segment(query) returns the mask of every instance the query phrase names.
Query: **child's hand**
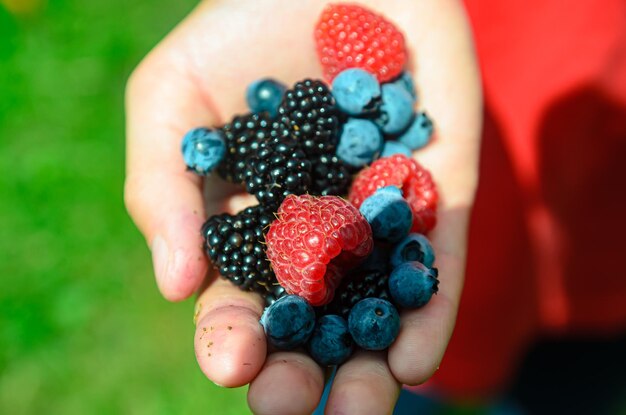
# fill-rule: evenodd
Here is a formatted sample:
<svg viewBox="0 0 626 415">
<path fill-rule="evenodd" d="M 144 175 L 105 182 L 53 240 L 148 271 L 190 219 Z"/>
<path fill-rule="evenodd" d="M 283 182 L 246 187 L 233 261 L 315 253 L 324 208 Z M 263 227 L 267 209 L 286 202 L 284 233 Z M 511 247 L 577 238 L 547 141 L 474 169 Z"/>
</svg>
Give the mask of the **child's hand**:
<svg viewBox="0 0 626 415">
<path fill-rule="evenodd" d="M 313 26 L 326 2 L 318 0 L 214 0 L 203 3 L 146 58 L 131 77 L 127 90 L 128 140 L 127 179 L 125 193 L 128 210 L 150 244 L 159 288 L 167 300 L 182 300 L 204 286 L 199 298 L 195 344 L 198 361 L 205 374 L 217 384 L 233 387 L 251 383 L 248 399 L 253 412 L 273 415 L 311 413 L 320 399 L 324 381 L 323 372 L 304 352 L 277 352 L 266 357 L 266 344 L 262 327 L 258 322 L 263 307 L 260 299 L 211 274 L 206 280 L 208 265 L 199 231 L 206 216 L 223 210 L 237 211 L 247 199 L 232 196 L 232 188 L 218 180 L 208 179 L 204 198 L 199 177 L 186 172 L 179 148 L 184 133 L 194 126 L 220 126 L 236 114 L 246 112 L 244 93 L 247 85 L 258 78 L 270 76 L 288 84 L 307 77 L 322 78 L 313 43 Z M 411 53 L 420 105 L 428 111 L 437 126 L 434 141 L 415 156 L 434 174 L 441 197 L 437 228 L 430 235 L 436 251 L 441 290 L 425 308 L 403 313 L 401 334 L 387 353 L 360 352 L 339 369 L 329 401 L 329 413 L 378 414 L 391 412 L 401 383 L 415 385 L 429 379 L 440 363 L 454 325 L 463 279 L 468 219 L 477 182 L 481 106 L 480 85 L 469 31 L 460 3 L 454 0 L 367 0 L 360 3 L 385 15 L 404 31 Z"/>
</svg>

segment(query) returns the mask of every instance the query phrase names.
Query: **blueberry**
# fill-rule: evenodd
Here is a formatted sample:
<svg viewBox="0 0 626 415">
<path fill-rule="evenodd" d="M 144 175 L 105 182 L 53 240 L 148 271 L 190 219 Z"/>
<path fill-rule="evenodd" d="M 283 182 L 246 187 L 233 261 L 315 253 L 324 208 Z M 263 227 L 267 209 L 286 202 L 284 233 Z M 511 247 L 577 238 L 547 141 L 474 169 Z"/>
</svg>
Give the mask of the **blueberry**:
<svg viewBox="0 0 626 415">
<path fill-rule="evenodd" d="M 369 120 L 352 118 L 345 123 L 341 135 L 337 149 L 337 156 L 350 166 L 357 167 L 361 167 L 375 160 L 380 154 L 384 142 L 382 135 L 376 125 Z"/>
<path fill-rule="evenodd" d="M 226 148 L 222 134 L 217 130 L 212 130 L 205 128 L 195 128 L 186 133 L 182 142 L 182 152 L 184 161 L 188 168 L 200 175 L 206 175 L 212 171 L 221 161 L 224 157 L 226 152 Z"/>
<path fill-rule="evenodd" d="M 359 115 L 369 113 L 376 111 L 380 102 L 381 92 L 380 84 L 374 76 L 364 70 L 356 68 L 352 68 L 343 71 L 335 78 L 332 84 L 332 93 L 340 110 L 350 115 Z"/>
<path fill-rule="evenodd" d="M 308 348 L 310 354 L 316 362 L 323 366 L 339 365 L 348 359 L 352 353 L 353 349 L 353 341 L 349 331 L 347 321 L 343 318 L 337 315 L 325 315 L 318 320 L 313 333 L 309 341 Z"/>
<path fill-rule="evenodd" d="M 407 130 L 402 135 L 398 137 L 398 141 L 404 144 L 412 150 L 416 150 L 425 146 L 431 139 L 433 131 L 433 126 L 432 122 L 425 112 L 421 112 L 416 115 L 414 120 Z"/>
<path fill-rule="evenodd" d="M 348 324 L 350 332 L 355 342 L 361 347 L 367 350 L 383 350 L 390 346 L 396 338 L 400 329 L 400 322 L 399 315 L 395 307 L 388 301 L 376 298 L 367 298 L 360 301 L 354 306 L 350 312 L 348 320 Z"/>
<path fill-rule="evenodd" d="M 278 108 L 283 98 L 284 92 L 287 90 L 285 85 L 271 78 L 264 78 L 256 81 L 249 85 L 246 92 L 246 100 L 248 105 L 252 112 L 268 112 L 271 117 L 275 117 L 277 114 Z"/>
<path fill-rule="evenodd" d="M 405 262 L 417 261 L 430 268 L 433 264 L 435 260 L 434 251 L 430 242 L 424 235 L 416 233 L 412 233 L 396 244 L 391 253 L 390 261 L 392 267 L 396 267 Z"/>
<path fill-rule="evenodd" d="M 313 331 L 315 323 L 315 312 L 311 305 L 302 297 L 295 295 L 287 295 L 277 300 L 264 311 L 260 321 L 265 331 L 269 343 L 279 349 L 288 350 L 304 345 L 307 341 Z"/>
<path fill-rule="evenodd" d="M 417 261 L 402 263 L 393 270 L 389 278 L 389 289 L 392 297 L 396 304 L 402 307 L 412 309 L 421 307 L 428 303 L 434 293 L 438 292 L 438 285 L 437 272 L 436 268 L 429 268 Z"/>
<path fill-rule="evenodd" d="M 414 102 L 418 101 L 417 100 L 417 95 L 415 86 L 414 81 L 412 77 L 409 72 L 405 71 L 393 83 L 398 85 L 405 89 L 411 96 Z"/>
<path fill-rule="evenodd" d="M 395 243 L 405 237 L 409 232 L 412 225 L 412 212 L 410 206 L 402 196 L 402 192 L 396 186 L 388 186 L 379 189 L 371 196 L 364 200 L 359 210 L 369 223 L 372 229 L 372 234 L 376 240 Z"/>
<path fill-rule="evenodd" d="M 414 117 L 413 104 L 413 100 L 411 96 L 404 87 L 393 83 L 389 83 L 382 86 L 382 103 L 380 109 L 380 115 L 376 121 L 384 133 L 392 135 L 402 133 L 410 124 Z"/>
<path fill-rule="evenodd" d="M 395 154 L 402 154 L 408 157 L 412 157 L 412 153 L 411 149 L 404 144 L 397 141 L 390 140 L 385 142 L 382 152 L 380 157 L 387 157 L 391 156 Z"/>
</svg>

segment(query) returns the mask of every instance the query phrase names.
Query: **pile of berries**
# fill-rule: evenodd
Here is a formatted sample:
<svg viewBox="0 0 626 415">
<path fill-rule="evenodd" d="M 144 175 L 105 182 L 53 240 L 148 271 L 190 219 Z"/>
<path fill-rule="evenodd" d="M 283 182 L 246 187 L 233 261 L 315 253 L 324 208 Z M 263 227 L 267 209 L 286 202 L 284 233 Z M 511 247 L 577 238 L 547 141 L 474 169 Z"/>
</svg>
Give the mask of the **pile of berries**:
<svg viewBox="0 0 626 415">
<path fill-rule="evenodd" d="M 267 77 L 248 86 L 246 100 L 251 111 L 218 128 L 195 128 L 186 134 L 181 147 L 187 168 L 201 175 L 217 173 L 223 180 L 242 185 L 259 203 L 236 214 L 223 213 L 209 218 L 202 228 L 206 252 L 222 276 L 244 290 L 260 293 L 267 305 L 261 320 L 269 342 L 278 350 L 305 347 L 320 365 L 339 365 L 347 359 L 356 345 L 367 350 L 384 350 L 392 344 L 400 331 L 399 309 L 422 308 L 439 289 L 433 249 L 425 235 L 435 226 L 438 195 L 430 173 L 412 158 L 412 152 L 428 144 L 434 128 L 425 112 L 415 112 L 417 97 L 411 76 L 405 71 L 407 56 L 403 35 L 389 20 L 358 5 L 334 4 L 325 8 L 313 32 L 325 80 L 306 79 L 290 87 Z"/>
</svg>

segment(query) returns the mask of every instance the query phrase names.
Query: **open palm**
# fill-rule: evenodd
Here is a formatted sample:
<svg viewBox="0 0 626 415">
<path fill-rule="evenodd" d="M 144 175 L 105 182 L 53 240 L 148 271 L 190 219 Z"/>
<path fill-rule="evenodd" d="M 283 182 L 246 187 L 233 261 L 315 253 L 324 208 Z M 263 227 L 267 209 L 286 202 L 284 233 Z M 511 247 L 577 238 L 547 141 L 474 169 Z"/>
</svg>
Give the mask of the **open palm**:
<svg viewBox="0 0 626 415">
<path fill-rule="evenodd" d="M 321 78 L 321 69 L 317 61 L 312 35 L 314 24 L 327 1 L 313 0 L 217 0 L 204 2 L 144 59 L 130 79 L 127 92 L 128 137 L 126 197 L 127 209 L 151 246 L 158 285 L 164 296 L 173 301 L 184 299 L 201 289 L 197 304 L 195 345 L 198 361 L 204 373 L 216 383 L 230 388 L 250 383 L 248 401 L 255 414 L 303 414 L 312 412 L 321 397 L 325 373 L 308 355 L 298 352 L 276 352 L 268 355 L 263 330 L 258 322 L 263 303 L 256 294 L 245 293 L 210 272 L 198 231 L 207 216 L 224 210 L 235 212 L 254 201 L 229 185 L 212 178 L 203 181 L 185 170 L 179 148 L 183 134 L 192 127 L 221 125 L 245 110 L 244 92 L 247 85 L 258 78 L 270 76 L 288 84 L 306 78 Z M 402 313 L 401 333 L 387 353 L 358 352 L 339 369 L 328 403 L 328 413 L 380 414 L 391 412 L 401 384 L 417 385 L 430 377 L 438 367 L 452 332 L 463 281 L 467 225 L 477 180 L 481 106 L 480 89 L 469 30 L 460 4 L 453 0 L 367 0 L 360 3 L 387 16 L 404 31 L 411 54 L 411 64 L 418 88 L 419 105 L 427 110 L 437 126 L 434 141 L 414 156 L 432 172 L 441 193 L 437 226 L 430 236 L 437 255 L 441 290 L 425 308 Z"/>
</svg>

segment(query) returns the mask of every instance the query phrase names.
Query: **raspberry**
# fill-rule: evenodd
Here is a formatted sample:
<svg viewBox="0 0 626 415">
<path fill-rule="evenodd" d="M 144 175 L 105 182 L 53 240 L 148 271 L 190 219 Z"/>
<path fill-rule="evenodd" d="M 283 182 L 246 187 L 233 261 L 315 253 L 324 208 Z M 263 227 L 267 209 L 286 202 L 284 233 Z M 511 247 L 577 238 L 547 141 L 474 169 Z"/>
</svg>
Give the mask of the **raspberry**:
<svg viewBox="0 0 626 415">
<path fill-rule="evenodd" d="M 376 76 L 380 83 L 392 80 L 402 73 L 407 59 L 404 36 L 393 24 L 381 16 L 360 6 L 349 4 L 331 4 L 324 9 L 315 29 L 315 38 L 318 55 L 326 78 L 330 83 L 342 70 L 350 68 L 361 68 Z"/>
<path fill-rule="evenodd" d="M 371 228 L 365 219 L 354 206 L 338 196 L 327 196 L 315 197 L 308 195 L 299 196 L 289 195 L 281 205 L 277 213 L 277 218 L 271 225 L 266 235 L 267 255 L 278 280 L 288 293 L 300 295 L 315 306 L 323 305 L 332 300 L 335 288 L 341 280 L 345 271 L 357 265 L 370 254 L 373 247 Z"/>
<path fill-rule="evenodd" d="M 411 232 L 425 233 L 434 228 L 436 221 L 436 212 L 438 197 L 435 185 L 429 172 L 413 159 L 399 153 L 390 157 L 382 158 L 374 161 L 370 167 L 361 171 L 354 180 L 348 198 L 356 207 L 360 207 L 364 200 L 370 196 L 379 188 L 390 186 L 396 186 L 402 189 L 404 197 L 411 207 L 413 214 L 413 221 Z"/>
</svg>

